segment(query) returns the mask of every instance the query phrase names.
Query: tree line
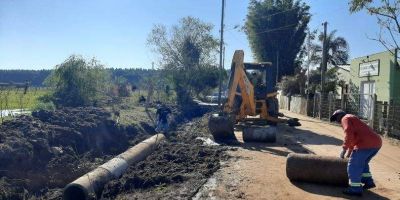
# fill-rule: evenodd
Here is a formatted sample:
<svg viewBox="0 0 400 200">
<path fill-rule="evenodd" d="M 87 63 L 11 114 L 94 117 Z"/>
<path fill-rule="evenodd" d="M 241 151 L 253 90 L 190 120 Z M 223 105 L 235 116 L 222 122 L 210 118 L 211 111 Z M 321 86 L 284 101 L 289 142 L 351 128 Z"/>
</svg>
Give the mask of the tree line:
<svg viewBox="0 0 400 200">
<path fill-rule="evenodd" d="M 43 70 L 0 70 L 0 83 L 12 83 L 12 82 L 16 83 L 29 82 L 32 87 L 46 87 L 45 81 L 49 76 L 53 70 L 41 69 Z M 124 82 L 126 82 L 139 88 L 144 86 L 144 79 L 147 77 L 153 77 L 159 73 L 158 70 L 138 68 L 133 69 L 125 68 L 126 69 L 118 68 L 106 68 L 105 70 L 109 73 L 110 77 L 114 80 L 118 78 L 122 78 Z"/>
</svg>

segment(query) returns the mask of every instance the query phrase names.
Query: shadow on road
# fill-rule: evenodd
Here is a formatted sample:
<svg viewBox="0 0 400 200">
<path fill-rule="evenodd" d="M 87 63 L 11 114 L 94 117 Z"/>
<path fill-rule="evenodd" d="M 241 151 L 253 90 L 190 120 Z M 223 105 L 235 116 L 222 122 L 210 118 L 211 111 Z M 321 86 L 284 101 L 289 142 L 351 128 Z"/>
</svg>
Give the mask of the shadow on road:
<svg viewBox="0 0 400 200">
<path fill-rule="evenodd" d="M 389 200 L 389 198 L 387 198 L 368 190 L 364 192 L 362 197 L 355 197 L 346 195 L 342 193 L 344 187 L 332 186 L 326 185 L 322 185 L 310 183 L 296 182 L 292 182 L 292 184 L 301 189 L 310 193 L 316 194 L 319 195 L 327 196 L 339 198 L 350 199 L 361 199 L 366 200 L 364 199 L 370 200 L 368 199 L 375 200 Z"/>
<path fill-rule="evenodd" d="M 292 139 L 293 140 L 301 143 L 307 145 L 307 144 L 316 145 L 336 145 L 338 146 L 342 145 L 343 141 L 334 137 L 327 135 L 323 135 L 309 130 L 305 130 L 286 126 L 281 126 L 280 129 L 281 130 L 281 134 L 286 135 Z"/>
<path fill-rule="evenodd" d="M 314 152 L 306 147 L 306 145 L 332 145 L 339 146 L 342 144 L 342 140 L 340 140 L 334 137 L 326 135 L 322 135 L 308 130 L 304 130 L 287 126 L 288 125 L 278 125 L 277 142 L 275 143 L 260 143 L 256 142 L 242 143 L 241 146 L 242 148 L 255 151 L 260 151 L 282 156 L 287 156 L 290 152 L 299 153 L 314 154 Z M 273 147 L 286 147 L 289 151 L 280 150 Z M 236 130 L 242 130 L 242 127 L 236 127 Z"/>
</svg>

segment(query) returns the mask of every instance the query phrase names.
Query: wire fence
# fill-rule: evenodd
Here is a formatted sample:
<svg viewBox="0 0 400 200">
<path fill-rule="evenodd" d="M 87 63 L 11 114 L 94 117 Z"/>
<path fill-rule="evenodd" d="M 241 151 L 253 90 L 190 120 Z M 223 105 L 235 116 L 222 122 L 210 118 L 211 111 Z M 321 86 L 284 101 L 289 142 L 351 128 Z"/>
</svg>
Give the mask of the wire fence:
<svg viewBox="0 0 400 200">
<path fill-rule="evenodd" d="M 400 139 L 400 98 L 391 99 L 390 101 L 378 101 L 376 94 L 370 94 L 350 93 L 339 96 L 333 93 L 317 93 L 312 97 L 307 98 L 303 97 L 290 97 L 280 96 L 280 104 L 282 109 L 286 109 L 290 111 L 324 120 L 328 120 L 335 110 L 340 109 L 357 116 L 379 133 L 395 138 Z"/>
</svg>

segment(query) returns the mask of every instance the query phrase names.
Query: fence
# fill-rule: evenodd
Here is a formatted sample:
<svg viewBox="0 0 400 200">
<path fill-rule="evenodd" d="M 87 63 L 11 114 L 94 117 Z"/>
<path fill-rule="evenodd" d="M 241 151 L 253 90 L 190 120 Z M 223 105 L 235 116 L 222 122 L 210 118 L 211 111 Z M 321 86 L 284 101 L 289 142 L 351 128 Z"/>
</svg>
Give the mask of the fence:
<svg viewBox="0 0 400 200">
<path fill-rule="evenodd" d="M 400 98 L 390 100 L 389 102 L 383 101 L 377 101 L 377 98 L 375 94 L 363 94 L 351 93 L 340 96 L 331 93 L 325 94 L 317 93 L 308 98 L 300 96 L 290 96 L 292 97 L 282 96 L 279 97 L 280 104 L 280 108 L 292 111 L 293 112 L 321 119 L 322 120 L 328 120 L 335 110 L 342 109 L 349 113 L 353 114 L 359 117 L 379 133 L 388 135 L 388 136 L 400 139 Z"/>
</svg>

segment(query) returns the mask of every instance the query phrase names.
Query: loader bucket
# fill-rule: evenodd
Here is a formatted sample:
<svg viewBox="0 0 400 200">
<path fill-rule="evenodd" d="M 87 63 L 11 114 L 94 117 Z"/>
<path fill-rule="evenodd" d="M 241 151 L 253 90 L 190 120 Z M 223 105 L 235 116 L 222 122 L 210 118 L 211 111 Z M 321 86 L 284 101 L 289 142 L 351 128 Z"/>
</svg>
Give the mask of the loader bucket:
<svg viewBox="0 0 400 200">
<path fill-rule="evenodd" d="M 213 136 L 215 141 L 223 141 L 236 140 L 236 138 L 234 134 L 234 123 L 228 115 L 214 114 L 209 118 L 208 125 L 208 127 L 210 131 Z"/>
</svg>

